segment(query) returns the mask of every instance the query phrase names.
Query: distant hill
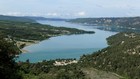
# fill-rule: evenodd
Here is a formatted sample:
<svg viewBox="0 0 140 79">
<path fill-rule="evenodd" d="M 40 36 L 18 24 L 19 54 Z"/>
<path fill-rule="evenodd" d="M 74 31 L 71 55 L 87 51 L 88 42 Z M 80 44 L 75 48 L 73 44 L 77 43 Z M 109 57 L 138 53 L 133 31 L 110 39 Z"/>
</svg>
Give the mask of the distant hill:
<svg viewBox="0 0 140 79">
<path fill-rule="evenodd" d="M 0 20 L 0 35 L 9 36 L 15 38 L 19 40 L 21 39 L 32 40 L 42 40 L 47 39 L 54 36 L 66 35 L 77 34 L 92 34 L 95 32 L 93 31 L 86 31 L 73 28 L 57 27 L 56 27 L 49 25 L 44 25 L 37 23 L 26 22 L 22 22 L 10 21 Z"/>
<path fill-rule="evenodd" d="M 111 17 L 113 18 L 80 18 L 69 20 L 68 22 L 76 23 L 85 24 L 83 25 L 98 26 L 107 26 L 105 27 L 99 27 L 99 29 L 109 30 L 116 31 L 138 31 L 136 32 L 140 31 L 140 17 L 121 17 L 115 18 Z"/>
<path fill-rule="evenodd" d="M 90 66 L 101 70 L 109 71 L 114 72 L 125 77 L 127 78 L 125 79 L 140 79 L 140 72 L 139 74 L 140 70 L 140 34 L 138 33 L 120 33 L 118 34 L 117 34 L 108 38 L 108 44 L 111 46 L 108 46 L 108 47 L 97 52 L 92 54 L 93 55 L 84 55 L 80 58 L 79 63 L 81 63 L 81 66 L 88 67 Z"/>
<path fill-rule="evenodd" d="M 29 16 L 25 16 L 25 18 L 28 18 L 34 20 L 44 20 L 57 21 L 66 21 L 68 19 L 56 18 L 51 18 L 39 17 Z"/>
<path fill-rule="evenodd" d="M 22 22 L 30 22 L 35 23 L 36 21 L 32 19 L 24 17 L 12 16 L 10 16 L 0 15 L 0 20 L 15 21 Z"/>
<path fill-rule="evenodd" d="M 42 17 L 28 16 L 12 16 L 0 15 L 0 20 L 5 20 L 12 21 L 25 22 L 30 22 L 34 23 L 38 20 L 44 20 L 57 21 L 67 21 L 67 19 L 57 18 L 48 18 Z"/>
<path fill-rule="evenodd" d="M 25 16 L 23 17 L 28 18 L 34 20 L 46 20 L 48 18 L 43 17 L 39 17 L 29 16 Z"/>
</svg>

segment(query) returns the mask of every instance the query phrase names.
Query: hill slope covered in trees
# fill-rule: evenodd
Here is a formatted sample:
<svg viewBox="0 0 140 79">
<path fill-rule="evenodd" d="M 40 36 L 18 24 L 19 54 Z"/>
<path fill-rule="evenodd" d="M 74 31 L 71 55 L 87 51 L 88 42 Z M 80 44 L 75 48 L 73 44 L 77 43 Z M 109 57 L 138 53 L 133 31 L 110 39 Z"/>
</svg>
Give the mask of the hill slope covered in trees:
<svg viewBox="0 0 140 79">
<path fill-rule="evenodd" d="M 12 16 L 0 15 L 0 20 L 11 21 L 24 22 L 30 22 L 35 23 L 36 21 L 32 19 L 25 17 L 16 16 Z"/>
<path fill-rule="evenodd" d="M 95 26 L 99 26 L 97 28 L 105 30 L 117 31 L 122 32 L 122 31 L 125 32 L 131 31 L 132 33 L 132 31 L 135 32 L 139 32 L 140 30 L 140 17 L 117 17 L 119 18 L 115 17 L 116 18 L 111 17 L 113 18 L 79 18 L 70 20 L 67 22 L 78 23 L 86 25 L 93 26 L 94 27 Z M 107 27 L 104 27 L 105 26 Z"/>
<path fill-rule="evenodd" d="M 84 55 L 80 58 L 79 63 L 82 65 L 80 66 L 88 67 L 92 67 L 103 70 L 108 71 L 114 72 L 123 76 L 129 79 L 140 79 L 140 34 L 138 33 L 119 33 L 119 34 L 112 36 L 107 39 L 110 46 L 108 46 L 108 47 L 97 52 L 92 54 L 93 55 Z"/>
</svg>

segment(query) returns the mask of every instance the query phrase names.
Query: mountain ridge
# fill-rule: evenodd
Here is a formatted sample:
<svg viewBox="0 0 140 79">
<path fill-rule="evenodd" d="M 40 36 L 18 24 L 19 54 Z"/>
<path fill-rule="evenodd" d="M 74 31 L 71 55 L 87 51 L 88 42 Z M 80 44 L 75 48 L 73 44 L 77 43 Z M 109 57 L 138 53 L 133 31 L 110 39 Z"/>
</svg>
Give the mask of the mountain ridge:
<svg viewBox="0 0 140 79">
<path fill-rule="evenodd" d="M 114 17 L 112 18 L 79 18 L 70 20 L 67 22 L 77 23 L 90 26 L 94 27 L 95 26 L 100 26 L 96 28 L 99 28 L 97 29 L 108 30 L 112 31 L 125 32 L 129 32 L 127 31 L 132 32 L 139 32 L 140 30 L 140 17 Z"/>
<path fill-rule="evenodd" d="M 20 16 L 12 16 L 4 15 L 0 15 L 0 20 L 11 21 L 26 22 L 29 22 L 36 23 L 36 21 L 32 19 Z"/>
</svg>

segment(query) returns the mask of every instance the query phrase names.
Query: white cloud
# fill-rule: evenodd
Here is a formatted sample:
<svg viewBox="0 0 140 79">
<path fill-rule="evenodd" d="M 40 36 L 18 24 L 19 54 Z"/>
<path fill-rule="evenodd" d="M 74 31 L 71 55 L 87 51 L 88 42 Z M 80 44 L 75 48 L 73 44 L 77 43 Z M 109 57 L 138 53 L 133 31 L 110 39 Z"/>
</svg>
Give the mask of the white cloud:
<svg viewBox="0 0 140 79">
<path fill-rule="evenodd" d="M 46 16 L 51 17 L 55 17 L 59 16 L 59 14 L 54 12 L 52 13 L 28 13 L 16 12 L 8 12 L 4 13 L 0 13 L 0 15 L 4 15 L 15 16 L 44 16 L 45 17 Z"/>
<path fill-rule="evenodd" d="M 58 13 L 48 13 L 45 15 L 50 16 L 58 16 Z"/>
<path fill-rule="evenodd" d="M 40 13 L 28 13 L 16 12 L 8 12 L 4 13 L 0 13 L 2 15 L 15 16 L 44 16 Z"/>
<path fill-rule="evenodd" d="M 3 15 L 16 16 L 24 16 L 22 13 L 18 12 L 6 12 L 8 13 L 3 13 Z"/>
<path fill-rule="evenodd" d="M 81 16 L 85 16 L 87 14 L 83 11 L 79 12 L 75 15 Z"/>
</svg>

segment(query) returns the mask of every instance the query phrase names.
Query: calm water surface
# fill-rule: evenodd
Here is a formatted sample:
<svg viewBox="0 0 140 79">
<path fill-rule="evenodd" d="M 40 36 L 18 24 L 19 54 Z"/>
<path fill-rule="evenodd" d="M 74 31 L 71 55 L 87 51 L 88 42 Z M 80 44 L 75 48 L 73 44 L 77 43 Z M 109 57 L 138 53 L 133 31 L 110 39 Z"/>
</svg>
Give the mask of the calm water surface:
<svg viewBox="0 0 140 79">
<path fill-rule="evenodd" d="M 45 21 L 38 21 L 39 23 L 53 25 L 53 26 L 62 27 L 60 26 L 67 27 L 76 28 L 86 30 L 95 31 L 95 34 L 89 34 L 71 35 L 66 35 L 55 37 L 53 37 L 48 40 L 41 41 L 40 43 L 31 45 L 24 48 L 26 50 L 28 50 L 28 53 L 24 53 L 20 55 L 18 61 L 26 61 L 28 58 L 30 61 L 31 62 L 36 62 L 44 60 L 56 59 L 61 58 L 74 58 L 78 59 L 84 54 L 90 54 L 94 52 L 103 48 L 107 47 L 107 43 L 106 38 L 117 33 L 114 32 L 99 30 L 89 26 L 84 26 L 76 24 L 74 24 L 62 21 L 49 21 L 43 20 Z"/>
</svg>

